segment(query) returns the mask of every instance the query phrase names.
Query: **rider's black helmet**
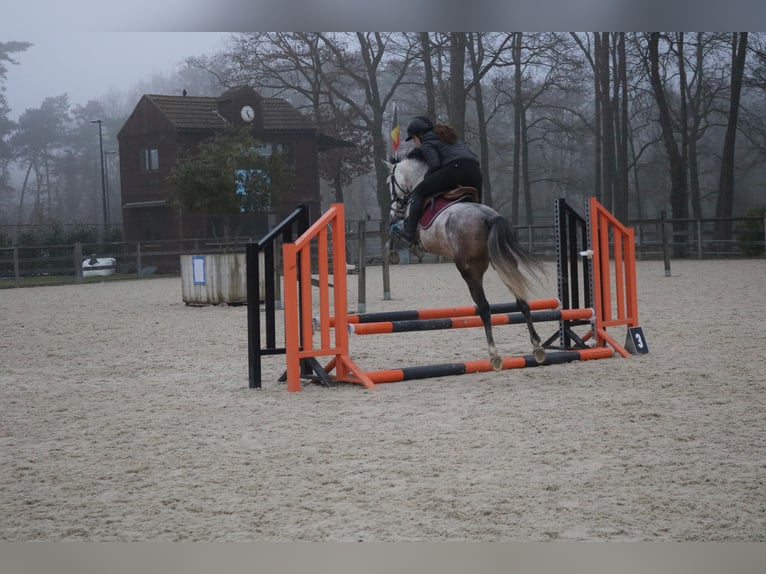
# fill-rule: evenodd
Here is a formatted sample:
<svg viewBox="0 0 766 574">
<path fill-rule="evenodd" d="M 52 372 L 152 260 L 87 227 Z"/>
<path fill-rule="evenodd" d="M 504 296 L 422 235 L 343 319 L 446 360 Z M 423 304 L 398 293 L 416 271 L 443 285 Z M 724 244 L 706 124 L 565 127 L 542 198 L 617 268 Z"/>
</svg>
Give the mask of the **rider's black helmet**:
<svg viewBox="0 0 766 574">
<path fill-rule="evenodd" d="M 410 141 L 415 136 L 421 136 L 434 128 L 434 126 L 430 119 L 426 116 L 416 116 L 409 124 L 407 127 L 407 137 L 405 141 Z"/>
</svg>

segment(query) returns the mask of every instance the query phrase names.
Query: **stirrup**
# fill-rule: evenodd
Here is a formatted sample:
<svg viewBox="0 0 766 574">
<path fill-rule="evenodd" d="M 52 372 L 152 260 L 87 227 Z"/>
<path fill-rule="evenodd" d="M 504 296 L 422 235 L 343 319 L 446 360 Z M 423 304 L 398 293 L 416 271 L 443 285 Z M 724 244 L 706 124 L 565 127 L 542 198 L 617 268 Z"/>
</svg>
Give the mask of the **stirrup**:
<svg viewBox="0 0 766 574">
<path fill-rule="evenodd" d="M 414 244 L 415 240 L 415 234 L 408 235 L 403 222 L 398 222 L 392 225 L 389 230 L 392 235 L 401 240 L 410 244 Z"/>
</svg>

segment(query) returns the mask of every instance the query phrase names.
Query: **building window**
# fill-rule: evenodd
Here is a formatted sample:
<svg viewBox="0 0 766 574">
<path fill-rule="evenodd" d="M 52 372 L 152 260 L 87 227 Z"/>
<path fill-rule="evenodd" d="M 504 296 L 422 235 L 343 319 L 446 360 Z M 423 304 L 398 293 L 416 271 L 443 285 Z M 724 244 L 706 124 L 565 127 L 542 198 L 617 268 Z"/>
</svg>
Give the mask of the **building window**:
<svg viewBox="0 0 766 574">
<path fill-rule="evenodd" d="M 143 172 L 159 170 L 159 153 L 157 148 L 142 148 L 140 156 L 140 170 Z"/>
<path fill-rule="evenodd" d="M 270 157 L 273 153 L 273 147 L 271 143 L 263 142 L 257 142 L 250 150 L 254 155 L 262 157 Z"/>
<path fill-rule="evenodd" d="M 281 154 L 282 156 L 289 165 L 293 165 L 294 161 L 293 149 L 291 144 L 279 143 L 281 144 L 276 144 L 276 149 L 277 153 Z"/>
<path fill-rule="evenodd" d="M 255 155 L 262 157 L 269 157 L 276 153 L 281 155 L 289 160 L 292 154 L 292 147 L 288 144 L 279 143 L 275 144 L 264 142 L 257 142 L 251 150 Z"/>
</svg>

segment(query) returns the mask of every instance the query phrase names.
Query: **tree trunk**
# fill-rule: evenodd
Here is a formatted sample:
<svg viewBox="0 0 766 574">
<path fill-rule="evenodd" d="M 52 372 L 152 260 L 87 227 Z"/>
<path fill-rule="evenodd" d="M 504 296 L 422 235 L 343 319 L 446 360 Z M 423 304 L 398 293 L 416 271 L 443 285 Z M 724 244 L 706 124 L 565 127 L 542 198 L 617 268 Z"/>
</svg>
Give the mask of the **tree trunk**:
<svg viewBox="0 0 766 574">
<path fill-rule="evenodd" d="M 486 112 L 483 99 L 483 93 L 482 86 L 480 81 L 474 81 L 475 104 L 478 124 L 478 134 L 480 150 L 481 167 L 483 183 L 482 195 L 481 202 L 489 206 L 493 206 L 493 202 L 489 163 L 490 154 L 488 141 Z M 481 73 L 480 64 L 476 57 L 475 52 L 474 37 L 480 52 L 481 48 L 482 38 L 481 34 L 477 34 L 469 33 L 469 41 L 468 45 L 471 52 L 471 65 L 473 78 L 477 78 Z"/>
<path fill-rule="evenodd" d="M 521 151 L 521 118 L 523 113 L 522 90 L 522 75 L 521 64 L 522 42 L 523 37 L 521 32 L 515 32 L 513 49 L 514 69 L 514 131 L 513 154 L 512 179 L 512 204 L 511 223 L 518 226 L 519 218 L 520 181 L 521 175 L 520 163 Z"/>
<path fill-rule="evenodd" d="M 466 103 L 465 80 L 466 33 L 451 33 L 450 54 L 450 82 L 449 113 L 450 123 L 457 133 L 459 138 L 464 138 L 465 132 L 465 119 Z"/>
<path fill-rule="evenodd" d="M 424 69 L 424 87 L 425 91 L 427 108 L 425 113 L 430 118 L 435 119 L 436 113 L 436 107 L 435 86 L 433 78 L 433 72 L 432 55 L 430 37 L 428 32 L 421 32 L 419 36 L 422 49 L 422 58 Z"/>
<path fill-rule="evenodd" d="M 339 158 L 335 167 L 335 173 L 332 179 L 332 184 L 334 191 L 335 203 L 343 203 L 344 199 L 343 193 L 342 178 L 342 162 Z"/>
<path fill-rule="evenodd" d="M 523 109 L 521 119 L 521 156 L 522 176 L 524 200 L 525 204 L 526 222 L 527 225 L 533 225 L 534 221 L 529 164 L 529 151 L 527 125 L 526 110 Z"/>
<path fill-rule="evenodd" d="M 636 206 L 635 215 L 638 220 L 642 219 L 643 217 L 640 188 L 640 182 L 638 164 L 639 157 L 635 150 L 634 138 L 630 137 L 628 141 L 632 163 L 632 171 L 635 193 Z"/>
<path fill-rule="evenodd" d="M 687 84 L 685 60 L 684 49 L 684 32 L 678 33 L 678 61 L 680 92 L 680 130 L 681 142 L 680 149 L 682 162 L 688 170 L 689 151 L 688 116 L 687 102 L 688 98 L 687 91 Z"/>
<path fill-rule="evenodd" d="M 649 54 L 651 83 L 658 109 L 663 142 L 669 161 L 671 185 L 670 198 L 672 218 L 677 219 L 686 219 L 688 215 L 688 201 L 686 173 L 686 168 L 673 133 L 672 121 L 659 70 L 659 33 L 651 33 L 649 40 Z M 687 226 L 686 222 L 675 221 L 674 226 L 674 244 L 678 241 L 685 241 Z M 685 255 L 685 243 L 675 248 L 676 255 L 681 256 Z"/>
<path fill-rule="evenodd" d="M 735 150 L 736 136 L 740 98 L 744 73 L 748 36 L 747 32 L 732 34 L 732 56 L 731 91 L 728 122 L 723 146 L 716 213 L 716 218 L 731 218 L 733 214 L 734 192 Z M 716 239 L 731 239 L 732 227 L 732 221 L 722 221 L 716 223 Z"/>
<path fill-rule="evenodd" d="M 594 55 L 593 60 L 594 82 L 594 94 L 595 98 L 594 105 L 594 194 L 599 202 L 603 202 L 602 181 L 602 134 L 601 125 L 603 121 L 602 116 L 602 107 L 601 103 L 602 97 L 600 87 L 600 37 L 598 33 L 594 33 Z"/>
<path fill-rule="evenodd" d="M 388 157 L 384 154 L 375 154 L 376 159 L 374 163 L 375 167 L 376 181 L 376 194 L 379 207 L 381 220 L 388 222 L 391 203 L 391 199 L 389 190 L 386 184 L 386 180 L 389 174 L 389 171 L 382 158 Z M 379 129 L 373 134 L 374 149 L 385 150 L 386 146 Z"/>
<path fill-rule="evenodd" d="M 607 210 L 613 210 L 615 171 L 615 148 L 614 123 L 610 92 L 610 54 L 609 33 L 602 33 L 599 50 L 597 56 L 599 60 L 602 118 L 602 162 L 603 172 L 602 181 L 602 203 Z"/>
<path fill-rule="evenodd" d="M 27 188 L 30 175 L 34 165 L 34 158 L 29 163 L 28 167 L 26 171 L 20 195 L 20 198 L 18 212 L 17 224 L 21 226 L 23 219 L 23 206 L 25 193 Z"/>
<path fill-rule="evenodd" d="M 691 126 L 688 145 L 689 168 L 689 188 L 692 212 L 693 217 L 698 219 L 702 217 L 701 198 L 697 152 L 697 141 L 699 137 L 700 113 L 704 73 L 704 64 L 702 40 L 704 36 L 700 31 L 697 35 L 696 60 L 696 78 L 694 94 L 691 100 Z"/>
<path fill-rule="evenodd" d="M 625 221 L 629 216 L 629 204 L 628 143 L 629 132 L 628 103 L 627 64 L 625 41 L 625 33 L 621 32 L 618 36 L 617 49 L 617 55 L 618 63 L 615 78 L 616 91 L 619 95 L 619 115 L 616 115 L 617 131 L 617 179 L 615 189 L 615 216 L 619 219 Z"/>
</svg>

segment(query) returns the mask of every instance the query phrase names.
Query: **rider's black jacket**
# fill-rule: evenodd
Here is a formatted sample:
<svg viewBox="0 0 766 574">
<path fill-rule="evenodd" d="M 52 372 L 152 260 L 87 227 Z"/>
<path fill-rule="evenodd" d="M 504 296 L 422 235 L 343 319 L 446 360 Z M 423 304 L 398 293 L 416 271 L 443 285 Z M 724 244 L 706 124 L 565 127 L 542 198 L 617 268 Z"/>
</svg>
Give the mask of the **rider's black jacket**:
<svg viewBox="0 0 766 574">
<path fill-rule="evenodd" d="M 420 152 L 428 166 L 427 176 L 452 162 L 463 161 L 474 162 L 479 167 L 479 158 L 461 141 L 451 144 L 444 141 L 434 132 L 430 131 L 421 136 Z"/>
</svg>

